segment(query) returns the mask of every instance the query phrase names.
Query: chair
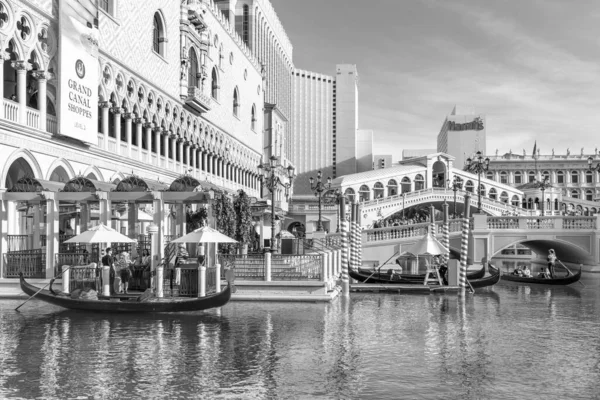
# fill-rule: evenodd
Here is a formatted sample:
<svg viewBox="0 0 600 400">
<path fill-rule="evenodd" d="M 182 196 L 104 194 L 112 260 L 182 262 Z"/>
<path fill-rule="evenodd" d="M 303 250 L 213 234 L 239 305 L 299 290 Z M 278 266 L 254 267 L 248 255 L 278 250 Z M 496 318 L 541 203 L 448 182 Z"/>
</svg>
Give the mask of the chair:
<svg viewBox="0 0 600 400">
<path fill-rule="evenodd" d="M 436 283 L 436 281 L 441 286 L 443 286 L 443 282 L 437 267 L 437 265 L 431 266 L 427 260 L 426 261 L 426 271 L 424 281 L 424 285 L 426 286 L 431 282 Z"/>
</svg>

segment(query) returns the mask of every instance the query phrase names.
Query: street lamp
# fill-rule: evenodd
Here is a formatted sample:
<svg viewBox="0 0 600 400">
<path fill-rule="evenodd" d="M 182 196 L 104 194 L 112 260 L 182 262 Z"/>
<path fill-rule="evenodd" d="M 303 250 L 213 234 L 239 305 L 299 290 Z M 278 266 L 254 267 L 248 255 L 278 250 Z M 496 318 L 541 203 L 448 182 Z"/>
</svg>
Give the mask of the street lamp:
<svg viewBox="0 0 600 400">
<path fill-rule="evenodd" d="M 402 219 L 404 222 L 405 216 L 405 201 L 406 193 L 403 192 L 402 195 Z"/>
<path fill-rule="evenodd" d="M 309 179 L 312 191 L 314 191 L 316 197 L 318 197 L 318 217 L 317 232 L 323 232 L 322 219 L 322 206 L 321 201 L 323 192 L 331 188 L 331 177 L 327 177 L 327 182 L 325 185 L 322 181 L 322 172 L 318 171 L 317 175 L 316 184 L 314 178 L 310 177 Z"/>
<path fill-rule="evenodd" d="M 545 176 L 543 181 L 539 182 L 538 186 L 540 189 L 542 193 L 542 209 L 541 207 L 542 216 L 546 215 L 545 214 L 544 206 L 545 204 L 544 193 L 547 188 L 551 187 L 549 180 L 547 176 Z"/>
<path fill-rule="evenodd" d="M 593 157 L 589 156 L 587 160 L 588 164 L 588 169 L 591 171 L 596 171 L 600 172 L 600 163 L 599 163 L 595 166 L 596 167 L 592 166 L 593 161 Z"/>
<path fill-rule="evenodd" d="M 289 190 L 293 181 L 295 173 L 294 167 L 288 164 L 288 167 L 278 164 L 279 158 L 273 155 L 269 159 L 269 163 L 262 163 L 257 166 L 259 170 L 259 178 L 261 182 L 271 193 L 271 234 L 270 251 L 275 252 L 275 194 L 276 190 L 279 185 L 285 188 L 286 200 L 289 196 Z M 284 184 L 281 180 L 279 175 L 287 174 L 289 182 Z"/>
<path fill-rule="evenodd" d="M 451 187 L 454 193 L 454 199 L 453 210 L 454 218 L 457 218 L 456 202 L 457 198 L 457 191 L 462 188 L 462 182 L 461 180 L 458 176 L 454 175 Z"/>
<path fill-rule="evenodd" d="M 465 166 L 467 171 L 478 174 L 478 213 L 481 213 L 481 174 L 489 169 L 489 158 L 483 158 L 481 151 L 477 151 L 475 159 L 467 158 Z"/>
</svg>

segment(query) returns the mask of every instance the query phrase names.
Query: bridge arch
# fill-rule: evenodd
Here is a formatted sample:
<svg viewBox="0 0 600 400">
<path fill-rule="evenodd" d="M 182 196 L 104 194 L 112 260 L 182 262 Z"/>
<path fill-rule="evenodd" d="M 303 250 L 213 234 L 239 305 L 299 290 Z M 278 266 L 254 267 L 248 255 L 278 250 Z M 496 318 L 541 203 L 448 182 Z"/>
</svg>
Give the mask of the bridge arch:
<svg viewBox="0 0 600 400">
<path fill-rule="evenodd" d="M 541 239 L 529 239 L 525 238 L 512 241 L 508 243 L 504 242 L 498 245 L 494 244 L 493 253 L 492 257 L 501 257 L 501 251 L 515 245 L 520 244 L 530 249 L 538 255 L 541 259 L 545 259 L 549 249 L 554 249 L 559 260 L 573 264 L 577 264 L 596 265 L 597 263 L 594 259 L 590 249 L 577 245 L 569 241 L 555 238 Z"/>
</svg>

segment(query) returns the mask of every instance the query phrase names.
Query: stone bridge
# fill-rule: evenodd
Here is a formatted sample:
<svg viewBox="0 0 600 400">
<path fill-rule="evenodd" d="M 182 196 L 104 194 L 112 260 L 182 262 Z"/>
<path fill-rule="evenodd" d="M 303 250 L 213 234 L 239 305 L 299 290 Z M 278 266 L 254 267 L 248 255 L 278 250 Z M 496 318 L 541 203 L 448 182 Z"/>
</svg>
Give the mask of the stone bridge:
<svg viewBox="0 0 600 400">
<path fill-rule="evenodd" d="M 469 250 L 469 259 L 477 261 L 483 257 L 491 258 L 499 255 L 502 250 L 519 243 L 527 247 L 544 260 L 549 249 L 553 248 L 560 260 L 570 267 L 578 267 L 583 264 L 583 270 L 600 272 L 600 215 L 582 217 L 574 216 L 521 216 L 501 217 L 476 214 L 470 219 Z M 362 230 L 363 261 L 367 263 L 374 262 L 381 264 L 398 252 L 403 252 L 426 234 L 430 224 L 406 225 L 374 229 Z M 451 220 L 450 225 L 450 247 L 452 252 L 458 255 L 461 238 L 461 220 Z M 441 237 L 441 222 L 437 222 L 435 230 L 437 237 Z"/>
</svg>

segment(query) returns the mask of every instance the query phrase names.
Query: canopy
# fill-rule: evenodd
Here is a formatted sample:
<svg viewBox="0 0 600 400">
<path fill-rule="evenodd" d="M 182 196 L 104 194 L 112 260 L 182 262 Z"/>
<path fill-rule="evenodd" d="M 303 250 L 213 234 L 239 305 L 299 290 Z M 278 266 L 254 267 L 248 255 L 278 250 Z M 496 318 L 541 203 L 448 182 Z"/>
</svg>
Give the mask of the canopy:
<svg viewBox="0 0 600 400">
<path fill-rule="evenodd" d="M 418 255 L 423 255 L 427 254 L 432 255 L 436 255 L 447 254 L 449 251 L 444 245 L 433 236 L 430 233 L 425 236 L 416 243 L 408 248 L 406 251 L 413 254 Z"/>
<path fill-rule="evenodd" d="M 169 243 L 237 243 L 237 241 L 225 235 L 214 229 L 207 226 L 205 226 L 198 229 L 179 238 L 173 240 Z"/>
<path fill-rule="evenodd" d="M 113 229 L 102 224 L 100 224 L 88 230 L 65 241 L 64 243 L 105 243 L 109 242 L 124 243 L 133 243 L 137 241 L 126 236 Z"/>
</svg>

